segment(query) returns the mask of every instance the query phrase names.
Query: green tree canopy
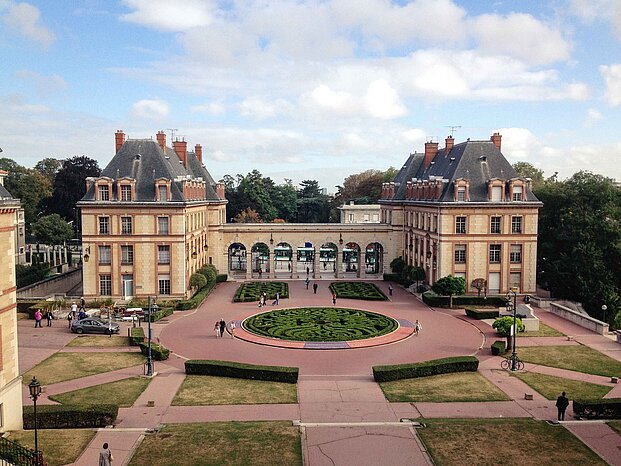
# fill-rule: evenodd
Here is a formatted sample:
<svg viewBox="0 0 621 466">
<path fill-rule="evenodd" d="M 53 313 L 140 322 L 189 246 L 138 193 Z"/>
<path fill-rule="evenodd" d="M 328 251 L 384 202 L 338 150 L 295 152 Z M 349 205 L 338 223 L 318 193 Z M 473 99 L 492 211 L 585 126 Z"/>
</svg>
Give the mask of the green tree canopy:
<svg viewBox="0 0 621 466">
<path fill-rule="evenodd" d="M 207 278 L 201 273 L 195 272 L 197 273 L 192 274 L 190 278 L 190 286 L 198 290 L 202 289 L 207 283 Z"/>
<path fill-rule="evenodd" d="M 527 162 L 520 161 L 513 164 L 513 167 L 518 174 L 519 175 L 524 177 L 531 178 L 533 190 L 540 186 L 545 182 L 544 175 L 544 171 Z"/>
<path fill-rule="evenodd" d="M 450 296 L 450 306 L 452 309 L 452 299 L 453 295 L 459 295 L 465 293 L 465 279 L 462 277 L 457 277 L 452 275 L 448 275 L 437 280 L 432 286 L 432 290 L 437 294 L 443 296 Z"/>
<path fill-rule="evenodd" d="M 97 161 L 86 156 L 77 156 L 63 161 L 62 168 L 56 173 L 52 196 L 49 201 L 47 211 L 51 213 L 57 213 L 66 220 L 75 220 L 75 215 L 74 209 L 77 203 L 84 195 L 86 191 L 86 185 L 85 181 L 87 177 L 97 177 L 102 174 Z"/>
<path fill-rule="evenodd" d="M 32 226 L 32 232 L 38 242 L 49 245 L 60 245 L 71 239 L 73 236 L 73 228 L 57 214 L 51 214 L 51 215 L 40 217 Z"/>
</svg>

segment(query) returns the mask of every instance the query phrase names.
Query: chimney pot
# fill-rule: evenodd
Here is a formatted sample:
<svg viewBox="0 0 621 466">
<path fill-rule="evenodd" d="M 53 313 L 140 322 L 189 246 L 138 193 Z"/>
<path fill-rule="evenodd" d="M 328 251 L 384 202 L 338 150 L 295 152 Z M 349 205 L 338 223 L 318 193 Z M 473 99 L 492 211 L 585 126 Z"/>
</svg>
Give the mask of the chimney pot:
<svg viewBox="0 0 621 466">
<path fill-rule="evenodd" d="M 117 130 L 117 131 L 115 135 L 115 153 L 118 153 L 125 141 L 125 135 L 123 131 L 124 130 Z"/>
<path fill-rule="evenodd" d="M 164 131 L 158 131 L 158 133 L 156 135 L 157 142 L 158 144 L 165 153 L 166 145 L 166 135 Z"/>
<path fill-rule="evenodd" d="M 499 151 L 501 151 L 501 139 L 502 137 L 500 133 L 496 132 L 491 136 L 491 138 L 490 139 L 498 150 Z"/>
<path fill-rule="evenodd" d="M 179 158 L 184 167 L 186 167 L 187 163 L 187 143 L 186 141 L 182 141 L 176 140 L 177 141 L 173 141 L 173 148 L 175 152 Z"/>
<path fill-rule="evenodd" d="M 203 163 L 202 158 L 202 147 L 200 144 L 196 144 L 195 147 L 195 154 L 199 162 L 200 163 L 202 164 Z"/>
<path fill-rule="evenodd" d="M 436 155 L 438 150 L 438 142 L 426 142 L 425 145 L 425 153 L 424 160 L 423 165 L 424 163 L 424 168 L 426 169 L 430 166 L 433 159 Z"/>
<path fill-rule="evenodd" d="M 445 154 L 448 154 L 452 149 L 454 145 L 454 140 L 453 136 L 448 136 L 445 141 Z"/>
</svg>

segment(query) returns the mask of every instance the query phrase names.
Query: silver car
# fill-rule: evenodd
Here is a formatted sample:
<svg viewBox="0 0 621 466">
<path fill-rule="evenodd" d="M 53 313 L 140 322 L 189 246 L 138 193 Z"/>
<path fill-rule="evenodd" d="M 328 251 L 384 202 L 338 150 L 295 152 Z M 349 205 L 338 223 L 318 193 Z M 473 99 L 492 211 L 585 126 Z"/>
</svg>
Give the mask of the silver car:
<svg viewBox="0 0 621 466">
<path fill-rule="evenodd" d="M 119 324 L 115 323 L 109 323 L 98 318 L 93 317 L 89 317 L 79 320 L 73 321 L 71 325 L 71 331 L 78 334 L 87 333 L 96 333 L 109 335 L 110 334 L 119 333 Z"/>
</svg>

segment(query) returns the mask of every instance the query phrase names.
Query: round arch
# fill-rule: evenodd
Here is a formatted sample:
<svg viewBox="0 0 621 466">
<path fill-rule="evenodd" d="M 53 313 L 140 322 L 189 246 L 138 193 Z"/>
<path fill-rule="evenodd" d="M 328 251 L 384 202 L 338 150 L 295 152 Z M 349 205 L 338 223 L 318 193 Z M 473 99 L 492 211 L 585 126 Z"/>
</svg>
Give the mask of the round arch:
<svg viewBox="0 0 621 466">
<path fill-rule="evenodd" d="M 258 242 L 253 245 L 251 249 L 251 268 L 252 277 L 263 278 L 263 273 L 269 274 L 270 270 L 270 250 L 267 244 L 262 242 Z"/>
<path fill-rule="evenodd" d="M 383 259 L 384 251 L 383 247 L 380 243 L 376 242 L 372 242 L 367 245 L 365 249 L 365 273 L 368 275 L 375 275 L 383 273 Z"/>
<path fill-rule="evenodd" d="M 274 272 L 276 276 L 285 274 L 290 277 L 292 269 L 292 264 L 293 248 L 289 243 L 285 242 L 279 242 L 274 248 L 273 253 L 273 263 Z"/>
<path fill-rule="evenodd" d="M 247 260 L 246 247 L 241 243 L 235 242 L 230 245 L 227 252 L 228 258 L 228 273 L 232 275 L 245 275 L 247 268 Z"/>
<path fill-rule="evenodd" d="M 359 270 L 360 247 L 357 243 L 353 242 L 349 242 L 344 245 L 342 253 L 342 270 L 345 276 L 358 276 Z"/>
</svg>

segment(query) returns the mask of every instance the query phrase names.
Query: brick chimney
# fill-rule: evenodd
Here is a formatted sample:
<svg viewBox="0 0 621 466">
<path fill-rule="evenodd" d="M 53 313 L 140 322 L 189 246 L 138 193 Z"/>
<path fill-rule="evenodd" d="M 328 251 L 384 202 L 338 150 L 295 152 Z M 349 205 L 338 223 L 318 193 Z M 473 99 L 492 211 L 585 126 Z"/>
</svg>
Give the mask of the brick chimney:
<svg viewBox="0 0 621 466">
<path fill-rule="evenodd" d="M 453 136 L 447 136 L 447 138 L 445 140 L 445 154 L 448 154 L 452 149 L 454 145 L 454 140 Z"/>
<path fill-rule="evenodd" d="M 115 135 L 115 144 L 116 148 L 115 153 L 118 153 L 125 141 L 125 135 L 123 131 L 124 130 L 117 130 L 116 134 Z"/>
<path fill-rule="evenodd" d="M 501 141 L 502 135 L 501 137 L 500 133 L 497 132 L 493 134 L 490 139 L 498 150 L 501 151 Z"/>
<path fill-rule="evenodd" d="M 437 153 L 438 149 L 438 142 L 426 142 L 425 145 L 425 153 L 424 160 L 423 165 L 424 163 L 424 169 L 426 169 L 430 166 L 431 162 Z"/>
<path fill-rule="evenodd" d="M 158 131 L 156 135 L 158 145 L 161 147 L 162 151 L 165 151 L 166 145 L 166 135 L 164 131 Z"/>
<path fill-rule="evenodd" d="M 202 147 L 200 144 L 196 144 L 195 147 L 195 153 L 196 157 L 201 164 L 203 163 L 202 160 Z"/>
<path fill-rule="evenodd" d="M 175 152 L 184 165 L 185 168 L 187 164 L 187 142 L 185 141 L 178 141 L 178 140 L 173 142 L 173 148 Z"/>
<path fill-rule="evenodd" d="M 223 183 L 216 183 L 216 193 L 219 199 L 225 199 L 225 187 Z"/>
</svg>

